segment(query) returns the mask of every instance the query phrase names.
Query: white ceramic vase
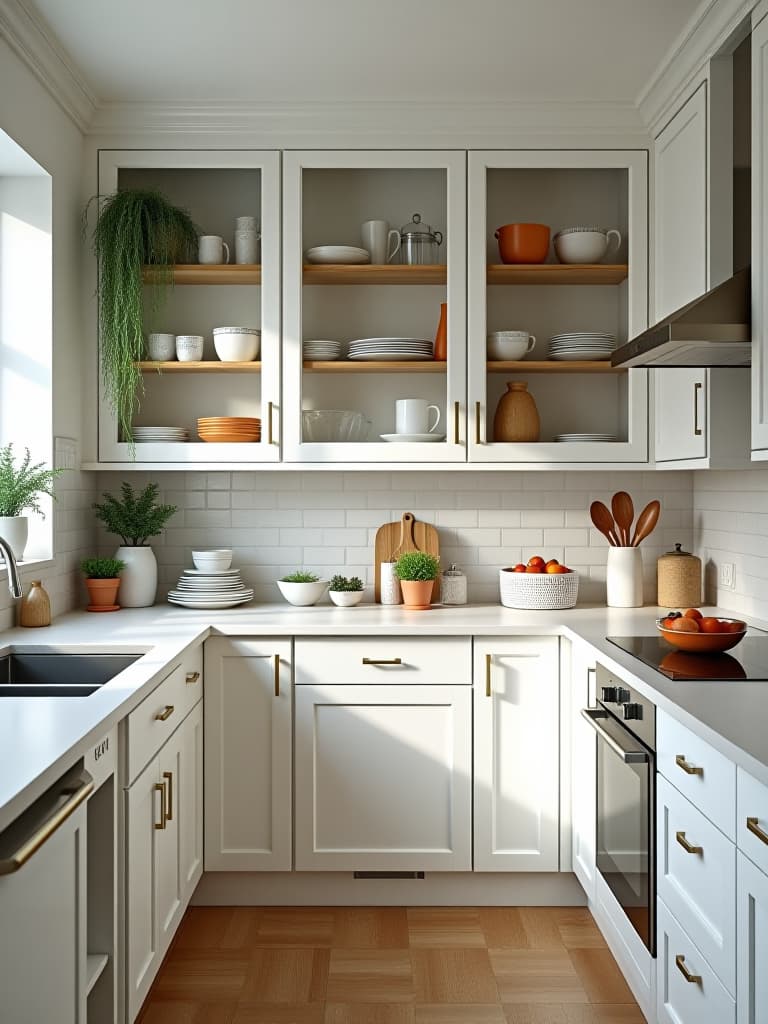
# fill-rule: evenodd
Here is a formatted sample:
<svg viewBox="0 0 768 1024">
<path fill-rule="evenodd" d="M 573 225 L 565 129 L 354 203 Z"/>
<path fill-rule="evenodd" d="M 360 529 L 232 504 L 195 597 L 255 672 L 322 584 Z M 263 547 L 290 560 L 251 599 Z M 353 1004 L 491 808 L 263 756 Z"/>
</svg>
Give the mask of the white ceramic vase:
<svg viewBox="0 0 768 1024">
<path fill-rule="evenodd" d="M 643 571 L 640 547 L 621 547 L 611 546 L 608 550 L 607 569 L 606 574 L 607 606 L 612 607 L 628 608 L 643 606 Z"/>
<path fill-rule="evenodd" d="M 380 603 L 383 605 L 398 605 L 402 603 L 402 598 L 400 582 L 394 574 L 394 568 L 395 562 L 382 562 L 380 566 Z"/>
<path fill-rule="evenodd" d="M 10 517 L 0 516 L 0 535 L 9 545 L 17 561 L 22 561 L 28 535 L 28 518 L 24 516 L 18 516 Z M 0 564 L 4 564 L 4 558 L 0 552 Z"/>
<path fill-rule="evenodd" d="M 119 603 L 123 608 L 138 607 L 147 607 L 153 605 L 156 597 L 158 577 L 157 562 L 152 548 L 148 546 L 120 546 L 115 553 L 115 557 L 125 562 L 125 567 L 122 571 L 119 594 Z"/>
</svg>

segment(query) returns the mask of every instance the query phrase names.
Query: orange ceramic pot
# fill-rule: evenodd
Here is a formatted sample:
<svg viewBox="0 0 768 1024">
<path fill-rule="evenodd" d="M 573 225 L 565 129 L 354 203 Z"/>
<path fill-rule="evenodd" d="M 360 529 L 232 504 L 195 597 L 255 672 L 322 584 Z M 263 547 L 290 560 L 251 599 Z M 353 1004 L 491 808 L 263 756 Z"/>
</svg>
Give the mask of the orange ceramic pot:
<svg viewBox="0 0 768 1024">
<path fill-rule="evenodd" d="M 405 607 L 414 610 L 425 610 L 430 608 L 433 588 L 434 584 L 434 580 L 420 581 L 411 581 L 401 580 L 400 585 Z"/>
<path fill-rule="evenodd" d="M 494 237 L 498 240 L 501 261 L 505 264 L 537 264 L 545 262 L 549 251 L 550 235 L 550 228 L 546 225 L 534 223 L 516 223 L 502 226 L 495 233 Z"/>
</svg>

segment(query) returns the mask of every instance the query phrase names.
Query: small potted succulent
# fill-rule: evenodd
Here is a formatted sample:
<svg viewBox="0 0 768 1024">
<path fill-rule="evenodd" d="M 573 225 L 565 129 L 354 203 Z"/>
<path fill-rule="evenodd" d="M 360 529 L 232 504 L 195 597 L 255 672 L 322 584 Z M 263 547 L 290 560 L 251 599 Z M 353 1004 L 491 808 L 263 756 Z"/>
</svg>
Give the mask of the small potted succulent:
<svg viewBox="0 0 768 1024">
<path fill-rule="evenodd" d="M 332 575 L 329 586 L 329 595 L 333 603 L 340 607 L 351 607 L 359 604 L 363 596 L 363 582 L 356 576 L 349 578 L 339 575 Z"/>
<path fill-rule="evenodd" d="M 398 559 L 394 568 L 394 574 L 399 579 L 405 607 L 417 610 L 425 610 L 430 608 L 434 582 L 439 573 L 439 560 L 436 556 L 420 551 L 403 553 Z"/>
<path fill-rule="evenodd" d="M 32 464 L 30 452 L 26 447 L 24 457 L 17 463 L 13 453 L 13 443 L 0 447 L 0 534 L 10 546 L 17 561 L 22 561 L 28 534 L 28 518 L 22 514 L 26 509 L 44 516 L 38 500 L 41 495 L 53 496 L 53 482 L 63 469 L 46 469 L 44 463 Z"/>
<path fill-rule="evenodd" d="M 85 577 L 85 581 L 89 596 L 89 604 L 86 610 L 96 612 L 105 612 L 118 610 L 117 595 L 120 585 L 120 574 L 125 567 L 125 562 L 116 558 L 95 557 L 81 560 L 80 567 Z"/>
<path fill-rule="evenodd" d="M 296 606 L 307 606 L 315 604 L 323 594 L 329 583 L 319 578 L 316 574 L 303 570 L 298 570 L 276 581 L 281 592 L 287 601 Z"/>
</svg>

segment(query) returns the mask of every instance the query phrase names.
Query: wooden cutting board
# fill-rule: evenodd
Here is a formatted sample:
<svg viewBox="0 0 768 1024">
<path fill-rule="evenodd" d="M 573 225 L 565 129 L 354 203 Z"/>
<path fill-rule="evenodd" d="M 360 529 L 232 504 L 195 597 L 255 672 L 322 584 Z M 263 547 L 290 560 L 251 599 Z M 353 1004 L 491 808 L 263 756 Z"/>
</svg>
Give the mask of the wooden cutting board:
<svg viewBox="0 0 768 1024">
<path fill-rule="evenodd" d="M 419 551 L 431 554 L 439 558 L 439 537 L 437 529 L 432 525 L 417 521 L 412 513 L 405 512 L 399 521 L 391 522 L 383 525 L 378 529 L 375 540 L 375 601 L 380 602 L 381 563 L 396 560 L 402 552 Z M 440 579 L 438 576 L 433 589 L 433 601 L 440 601 Z"/>
</svg>

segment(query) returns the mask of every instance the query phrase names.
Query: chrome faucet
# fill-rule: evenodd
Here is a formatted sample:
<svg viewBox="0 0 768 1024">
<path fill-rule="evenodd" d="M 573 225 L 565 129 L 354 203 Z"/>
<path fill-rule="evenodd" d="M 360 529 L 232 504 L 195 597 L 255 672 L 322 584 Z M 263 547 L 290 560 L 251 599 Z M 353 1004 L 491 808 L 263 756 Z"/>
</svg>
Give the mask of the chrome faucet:
<svg viewBox="0 0 768 1024">
<path fill-rule="evenodd" d="M 13 599 L 17 599 L 23 597 L 23 591 L 21 583 L 16 560 L 13 552 L 9 544 L 0 535 L 0 551 L 3 554 L 8 574 L 8 584 L 10 593 Z"/>
</svg>

